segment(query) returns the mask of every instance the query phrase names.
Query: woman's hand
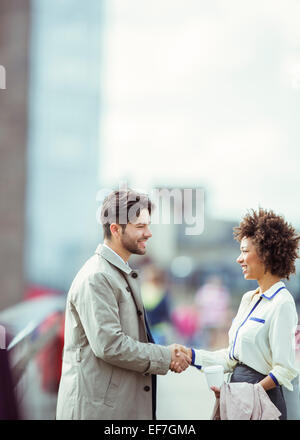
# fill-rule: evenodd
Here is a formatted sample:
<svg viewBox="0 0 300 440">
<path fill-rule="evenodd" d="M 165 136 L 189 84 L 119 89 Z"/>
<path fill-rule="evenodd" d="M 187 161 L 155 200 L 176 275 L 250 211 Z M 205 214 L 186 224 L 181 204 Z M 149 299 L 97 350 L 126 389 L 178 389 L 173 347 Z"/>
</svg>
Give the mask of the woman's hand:
<svg viewBox="0 0 300 440">
<path fill-rule="evenodd" d="M 220 388 L 218 388 L 213 386 L 212 385 L 211 390 L 214 391 L 216 399 L 219 399 L 220 397 Z"/>
<path fill-rule="evenodd" d="M 276 385 L 272 378 L 270 376 L 266 376 L 264 379 L 259 382 L 259 384 L 263 387 L 265 391 L 267 391 L 276 387 Z"/>
</svg>

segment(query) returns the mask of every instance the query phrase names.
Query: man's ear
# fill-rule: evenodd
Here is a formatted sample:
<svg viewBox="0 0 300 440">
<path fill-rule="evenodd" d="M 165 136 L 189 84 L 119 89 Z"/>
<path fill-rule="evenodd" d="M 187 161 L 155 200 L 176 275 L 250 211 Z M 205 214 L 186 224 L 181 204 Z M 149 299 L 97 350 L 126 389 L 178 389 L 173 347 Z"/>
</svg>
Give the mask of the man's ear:
<svg viewBox="0 0 300 440">
<path fill-rule="evenodd" d="M 113 223 L 110 225 L 110 229 L 112 236 L 112 237 L 117 238 L 119 238 L 121 234 L 121 226 L 115 223 Z"/>
</svg>

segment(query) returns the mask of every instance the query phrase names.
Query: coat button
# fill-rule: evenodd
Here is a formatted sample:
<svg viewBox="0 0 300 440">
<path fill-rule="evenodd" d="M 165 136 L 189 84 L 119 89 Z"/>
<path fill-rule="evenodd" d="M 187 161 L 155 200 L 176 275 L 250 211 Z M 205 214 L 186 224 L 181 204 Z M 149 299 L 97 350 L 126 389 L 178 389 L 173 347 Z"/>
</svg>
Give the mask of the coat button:
<svg viewBox="0 0 300 440">
<path fill-rule="evenodd" d="M 129 293 L 131 291 L 129 287 L 127 285 L 126 289 Z"/>
<path fill-rule="evenodd" d="M 144 389 L 147 393 L 148 392 L 150 391 L 150 387 L 149 386 L 145 386 Z"/>
<path fill-rule="evenodd" d="M 139 275 L 135 272 L 133 272 L 132 275 L 133 278 L 137 278 L 138 276 Z"/>
<path fill-rule="evenodd" d="M 143 315 L 142 311 L 138 310 L 137 312 L 138 316 L 142 316 Z"/>
</svg>

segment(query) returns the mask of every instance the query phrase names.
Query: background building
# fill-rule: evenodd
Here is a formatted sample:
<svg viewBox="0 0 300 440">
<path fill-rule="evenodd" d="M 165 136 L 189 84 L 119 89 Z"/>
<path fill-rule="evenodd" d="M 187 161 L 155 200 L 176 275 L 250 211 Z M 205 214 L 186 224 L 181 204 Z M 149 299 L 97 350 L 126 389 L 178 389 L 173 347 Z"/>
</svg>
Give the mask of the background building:
<svg viewBox="0 0 300 440">
<path fill-rule="evenodd" d="M 0 64 L 5 68 L 6 76 L 6 89 L 0 89 L 0 147 L 1 151 L 0 170 L 0 276 L 1 283 L 0 309 L 3 309 L 22 300 L 24 285 L 24 274 L 23 265 L 24 243 L 25 202 L 27 147 L 27 119 L 29 62 L 28 58 L 30 31 L 30 1 L 4 0 L 0 2 Z"/>
<path fill-rule="evenodd" d="M 52 1 L 42 0 L 33 0 L 31 18 L 28 146 L 27 165 L 26 243 L 25 254 L 25 273 L 28 282 L 66 290 L 80 265 L 93 251 L 99 237 L 95 218 L 96 212 L 96 197 L 98 181 L 99 148 L 100 90 L 102 13 L 102 2 L 95 0 L 84 2 L 77 0 Z"/>
</svg>

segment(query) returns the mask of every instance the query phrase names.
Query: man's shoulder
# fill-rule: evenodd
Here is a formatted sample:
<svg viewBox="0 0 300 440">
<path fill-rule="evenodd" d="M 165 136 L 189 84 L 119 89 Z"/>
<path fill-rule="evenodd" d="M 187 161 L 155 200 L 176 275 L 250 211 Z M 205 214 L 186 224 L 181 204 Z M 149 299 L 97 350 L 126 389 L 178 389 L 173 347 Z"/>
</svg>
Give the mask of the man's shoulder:
<svg viewBox="0 0 300 440">
<path fill-rule="evenodd" d="M 75 277 L 70 288 L 70 292 L 78 291 L 81 287 L 87 283 L 96 282 L 102 282 L 108 284 L 114 284 L 114 279 L 118 278 L 116 273 L 117 269 L 110 263 L 104 258 L 100 255 L 94 253 L 84 264 L 78 272 Z"/>
</svg>

